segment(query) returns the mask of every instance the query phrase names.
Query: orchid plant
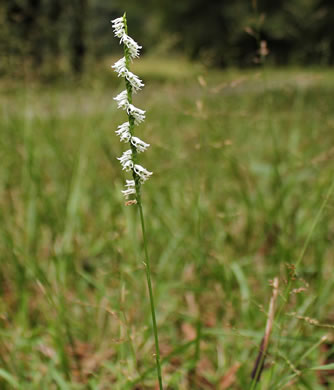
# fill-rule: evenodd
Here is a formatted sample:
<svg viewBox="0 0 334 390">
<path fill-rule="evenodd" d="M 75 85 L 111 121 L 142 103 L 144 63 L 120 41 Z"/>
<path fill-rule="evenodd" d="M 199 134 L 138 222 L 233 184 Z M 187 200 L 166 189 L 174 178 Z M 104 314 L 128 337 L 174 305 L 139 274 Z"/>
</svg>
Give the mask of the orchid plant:
<svg viewBox="0 0 334 390">
<path fill-rule="evenodd" d="M 143 88 L 144 84 L 140 78 L 129 70 L 132 60 L 139 57 L 141 46 L 132 39 L 128 34 L 126 14 L 122 16 L 112 21 L 112 25 L 115 36 L 120 39 L 120 44 L 122 44 L 124 49 L 124 56 L 113 65 L 112 67 L 120 77 L 124 78 L 126 89 L 119 93 L 114 99 L 118 103 L 118 107 L 126 112 L 127 116 L 127 121 L 117 127 L 116 134 L 120 137 L 120 141 L 128 144 L 129 148 L 118 158 L 124 171 L 132 173 L 132 179 L 126 179 L 125 189 L 122 192 L 127 200 L 126 205 L 136 204 L 139 210 L 143 239 L 143 243 L 145 255 L 145 266 L 147 283 L 148 287 L 155 345 L 155 354 L 159 389 L 163 390 L 162 380 L 158 334 L 156 319 L 154 299 L 151 277 L 150 263 L 148 253 L 144 219 L 141 197 L 141 185 L 153 174 L 138 163 L 138 154 L 144 152 L 150 145 L 134 135 L 135 126 L 141 124 L 145 119 L 145 111 L 133 105 L 132 98 L 134 94 Z"/>
</svg>

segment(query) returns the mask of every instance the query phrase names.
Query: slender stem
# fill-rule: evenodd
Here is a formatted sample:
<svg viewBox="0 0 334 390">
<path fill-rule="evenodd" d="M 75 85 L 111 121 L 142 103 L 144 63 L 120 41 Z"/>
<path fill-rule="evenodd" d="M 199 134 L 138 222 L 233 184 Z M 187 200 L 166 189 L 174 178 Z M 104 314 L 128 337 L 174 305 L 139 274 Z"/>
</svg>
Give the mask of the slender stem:
<svg viewBox="0 0 334 390">
<path fill-rule="evenodd" d="M 159 385 L 159 389 L 163 390 L 161 369 L 159 344 L 158 335 L 158 330 L 156 320 L 156 316 L 152 283 L 151 278 L 151 273 L 150 264 L 147 247 L 147 243 L 144 219 L 141 200 L 141 183 L 139 175 L 138 176 L 133 168 L 132 173 L 135 184 L 136 192 L 136 199 L 139 210 L 141 223 L 145 256 L 145 266 L 147 283 L 149 294 L 150 305 L 155 343 L 155 352 L 157 372 Z M 130 82 L 126 78 L 125 80 L 128 102 L 132 105 L 132 94 L 133 90 Z M 124 44 L 124 54 L 126 67 L 129 71 L 130 65 L 130 55 L 128 47 Z M 133 135 L 133 131 L 135 124 L 135 119 L 132 115 L 128 113 L 129 129 L 131 136 Z M 130 145 L 132 152 L 132 160 L 135 165 L 138 153 L 136 148 L 131 142 Z M 128 33 L 126 13 L 124 13 L 123 17 L 125 33 Z"/>
<path fill-rule="evenodd" d="M 196 330 L 195 349 L 195 364 L 196 366 L 199 361 L 200 357 L 200 344 L 202 336 L 202 324 L 200 316 L 198 315 L 199 318 L 198 318 L 196 326 Z"/>
<path fill-rule="evenodd" d="M 264 336 L 261 342 L 259 351 L 252 374 L 252 380 L 250 390 L 255 390 L 260 380 L 261 376 L 263 370 L 268 348 L 269 344 L 274 321 L 276 300 L 277 300 L 279 283 L 279 278 L 275 277 L 272 284 L 273 288 L 272 296 L 270 300 L 269 306 L 268 315 Z"/>
<path fill-rule="evenodd" d="M 143 241 L 145 254 L 145 266 L 147 282 L 149 294 L 150 303 L 152 320 L 153 330 L 155 342 L 155 348 L 156 354 L 155 352 L 157 372 L 159 384 L 159 389 L 163 390 L 161 369 L 159 344 L 157 323 L 156 320 L 156 316 L 154 299 L 152 283 L 151 278 L 151 272 L 149 256 L 148 257 L 147 243 L 145 227 L 144 219 L 141 201 L 140 196 L 137 199 L 140 216 L 143 237 Z"/>
</svg>

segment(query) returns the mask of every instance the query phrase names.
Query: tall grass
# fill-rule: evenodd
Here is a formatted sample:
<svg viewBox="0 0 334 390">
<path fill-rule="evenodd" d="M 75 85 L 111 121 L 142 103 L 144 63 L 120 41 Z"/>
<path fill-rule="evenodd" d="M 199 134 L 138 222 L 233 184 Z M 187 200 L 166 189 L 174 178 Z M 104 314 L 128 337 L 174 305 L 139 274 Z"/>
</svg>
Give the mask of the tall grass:
<svg viewBox="0 0 334 390">
<path fill-rule="evenodd" d="M 169 389 L 223 389 L 230 379 L 230 389 L 249 388 L 250 376 L 267 320 L 266 311 L 271 295 L 270 280 L 277 276 L 280 280 L 278 307 L 284 302 L 284 291 L 290 282 L 289 299 L 281 313 L 282 326 L 274 325 L 265 366 L 258 389 L 281 389 L 289 383 L 291 389 L 323 389 L 321 382 L 332 380 L 328 374 L 309 369 L 327 363 L 332 347 L 330 324 L 333 320 L 332 238 L 333 234 L 332 197 L 327 195 L 332 182 L 334 103 L 333 97 L 334 79 L 331 71 L 267 70 L 267 88 L 263 87 L 259 72 L 209 72 L 191 65 L 170 62 L 168 77 L 157 73 L 157 60 L 142 61 L 137 73 L 148 79 L 153 61 L 152 81 L 142 93 L 142 105 L 147 108 L 150 119 L 143 127 L 146 136 L 155 147 L 150 150 L 148 166 L 156 166 L 154 181 L 145 183 L 144 203 L 151 211 L 147 227 L 155 281 L 164 379 Z M 121 206 L 122 177 L 114 157 L 121 155 L 121 146 L 111 135 L 111 123 L 121 123 L 121 115 L 110 102 L 118 85 L 116 79 L 104 74 L 98 81 L 88 79 L 80 86 L 3 85 L 1 101 L 0 230 L 1 275 L 0 385 L 2 389 L 147 389 L 155 387 L 154 344 L 147 324 L 150 313 L 144 302 L 146 291 L 142 277 L 143 265 L 137 262 L 138 245 L 132 237 L 137 236 L 140 228 L 138 216 Z M 295 274 L 291 266 L 296 263 L 307 241 L 307 247 Z"/>
</svg>

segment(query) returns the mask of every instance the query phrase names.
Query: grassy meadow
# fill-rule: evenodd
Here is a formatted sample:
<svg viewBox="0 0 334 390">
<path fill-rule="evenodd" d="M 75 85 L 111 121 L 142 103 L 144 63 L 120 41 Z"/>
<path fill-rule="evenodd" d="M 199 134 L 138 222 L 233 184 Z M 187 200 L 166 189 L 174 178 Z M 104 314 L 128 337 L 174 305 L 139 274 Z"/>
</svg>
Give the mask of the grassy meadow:
<svg viewBox="0 0 334 390">
<path fill-rule="evenodd" d="M 143 204 L 149 240 L 165 388 L 172 390 L 251 389 L 251 374 L 266 326 L 269 303 L 272 295 L 271 281 L 278 276 L 279 285 L 275 316 L 264 370 L 257 390 L 301 389 L 314 390 L 334 389 L 332 372 L 313 368 L 331 363 L 334 355 L 333 239 L 334 235 L 333 201 L 334 115 L 334 70 L 269 69 L 210 71 L 182 60 L 144 58 L 135 63 L 133 69 L 145 81 L 146 87 L 134 97 L 134 105 L 147 110 L 147 121 L 136 129 L 137 135 L 152 145 L 141 158 L 141 163 L 155 174 L 143 187 Z M 60 80 L 50 85 L 27 80 L 17 82 L 1 81 L 0 194 L 0 389 L 39 390 L 43 389 L 140 390 L 157 388 L 150 310 L 147 294 L 140 229 L 136 206 L 125 206 L 122 194 L 124 176 L 117 159 L 126 147 L 113 132 L 125 119 L 125 114 L 117 109 L 113 98 L 123 87 L 107 63 L 80 82 Z"/>
</svg>

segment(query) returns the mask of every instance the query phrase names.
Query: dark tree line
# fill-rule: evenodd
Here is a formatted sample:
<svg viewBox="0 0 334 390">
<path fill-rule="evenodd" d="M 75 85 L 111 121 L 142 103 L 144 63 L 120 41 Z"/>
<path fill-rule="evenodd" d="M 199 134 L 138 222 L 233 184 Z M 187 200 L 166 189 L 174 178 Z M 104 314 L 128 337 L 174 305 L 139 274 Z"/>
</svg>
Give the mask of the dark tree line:
<svg viewBox="0 0 334 390">
<path fill-rule="evenodd" d="M 334 9 L 334 0 L 282 0 L 278 1 L 258 0 L 184 0 L 177 2 L 172 2 L 168 0 L 160 0 L 159 4 L 164 10 L 162 17 L 164 27 L 179 34 L 179 48 L 185 51 L 193 58 L 202 58 L 219 65 L 233 65 L 246 66 L 252 64 L 256 58 L 261 45 L 261 41 L 265 42 L 269 51 L 268 60 L 275 64 L 334 64 L 334 29 L 333 25 Z"/>
<path fill-rule="evenodd" d="M 278 1 L 258 0 L 147 0 L 143 2 L 132 0 L 4 0 L 0 5 L 0 46 L 1 56 L 0 71 L 5 72 L 18 66 L 24 66 L 36 70 L 46 67 L 57 71 L 57 67 L 77 73 L 83 72 L 86 59 L 93 61 L 111 52 L 115 47 L 109 20 L 127 11 L 132 34 L 145 46 L 146 50 L 152 50 L 172 37 L 170 50 L 181 51 L 191 58 L 203 60 L 209 64 L 224 66 L 232 65 L 247 66 L 254 64 L 265 57 L 274 64 L 323 64 L 328 65 L 334 63 L 334 0 L 282 0 Z"/>
<path fill-rule="evenodd" d="M 2 70 L 24 65 L 37 70 L 46 64 L 56 71 L 61 60 L 67 59 L 68 65 L 73 71 L 78 73 L 83 70 L 87 46 L 87 39 L 86 34 L 88 5 L 87 0 L 8 0 L 7 4 L 0 5 L 0 16 L 2 23 L 0 30 L 1 55 L 2 59 Z"/>
</svg>

